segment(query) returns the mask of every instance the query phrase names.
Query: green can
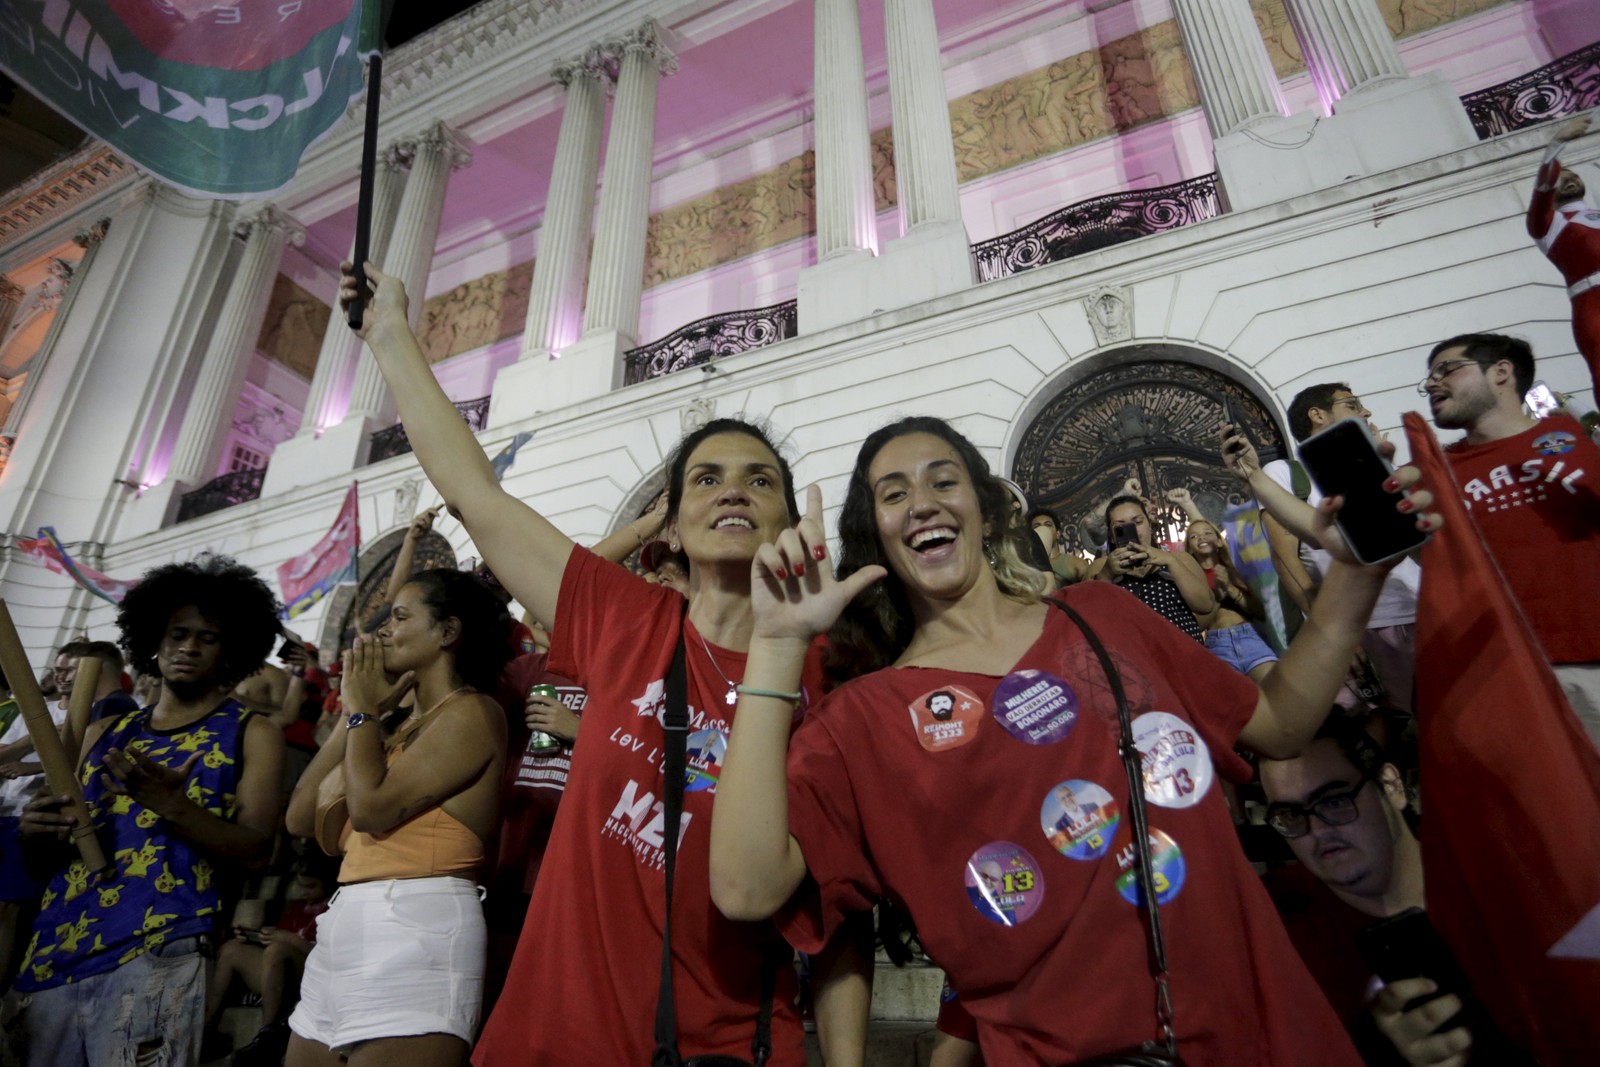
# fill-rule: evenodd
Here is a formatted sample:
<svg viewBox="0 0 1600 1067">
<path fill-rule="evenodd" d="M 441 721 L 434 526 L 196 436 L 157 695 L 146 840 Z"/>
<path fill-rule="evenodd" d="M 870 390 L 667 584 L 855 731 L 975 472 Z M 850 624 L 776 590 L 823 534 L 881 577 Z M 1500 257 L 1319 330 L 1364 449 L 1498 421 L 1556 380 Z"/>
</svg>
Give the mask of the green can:
<svg viewBox="0 0 1600 1067">
<path fill-rule="evenodd" d="M 525 751 L 529 754 L 544 756 L 552 755 L 560 751 L 564 746 L 560 739 L 545 731 L 534 730 L 530 734 Z M 548 684 L 538 684 L 530 687 L 529 696 L 539 695 L 559 702 L 559 693 L 556 687 Z"/>
</svg>

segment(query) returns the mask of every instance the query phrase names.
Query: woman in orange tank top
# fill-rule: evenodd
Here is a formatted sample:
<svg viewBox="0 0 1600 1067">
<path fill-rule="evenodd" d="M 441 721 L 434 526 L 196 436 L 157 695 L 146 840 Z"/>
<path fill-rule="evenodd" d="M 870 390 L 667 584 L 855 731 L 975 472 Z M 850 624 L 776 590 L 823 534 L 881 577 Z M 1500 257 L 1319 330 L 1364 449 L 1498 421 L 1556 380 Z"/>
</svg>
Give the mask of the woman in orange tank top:
<svg viewBox="0 0 1600 1067">
<path fill-rule="evenodd" d="M 478 1026 L 486 933 L 475 878 L 498 817 L 499 782 L 505 757 L 506 724 L 500 707 L 488 696 L 512 651 L 507 610 L 483 582 L 465 573 L 436 569 L 417 574 L 396 595 L 390 618 L 373 637 L 362 636 L 344 656 L 343 721 L 299 780 L 286 817 L 291 834 L 315 838 L 329 854 L 344 853 L 340 888 L 320 924 L 318 945 L 306 961 L 301 1000 L 289 1022 L 292 1033 L 286 1063 L 292 1067 L 337 1067 L 343 1057 L 354 1067 L 384 1062 L 450 1067 L 465 1063 Z M 416 698 L 409 715 L 387 728 L 376 720 L 413 687 Z"/>
</svg>

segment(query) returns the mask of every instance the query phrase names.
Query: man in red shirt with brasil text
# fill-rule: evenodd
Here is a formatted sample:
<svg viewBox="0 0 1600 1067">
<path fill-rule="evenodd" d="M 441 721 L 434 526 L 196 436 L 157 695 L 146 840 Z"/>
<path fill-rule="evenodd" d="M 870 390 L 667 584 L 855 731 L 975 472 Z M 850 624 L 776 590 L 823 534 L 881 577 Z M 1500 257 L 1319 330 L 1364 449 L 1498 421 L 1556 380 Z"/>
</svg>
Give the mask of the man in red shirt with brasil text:
<svg viewBox="0 0 1600 1067">
<path fill-rule="evenodd" d="M 1600 744 L 1600 628 L 1589 610 L 1600 598 L 1600 452 L 1576 420 L 1562 413 L 1538 421 L 1524 413 L 1522 399 L 1534 380 L 1534 355 L 1526 341 L 1498 334 L 1464 334 L 1437 344 L 1428 357 L 1428 375 L 1419 385 L 1438 428 L 1466 430 L 1466 436 L 1445 449 L 1467 507 L 1550 661 L 1573 708 L 1596 744 Z"/>
</svg>

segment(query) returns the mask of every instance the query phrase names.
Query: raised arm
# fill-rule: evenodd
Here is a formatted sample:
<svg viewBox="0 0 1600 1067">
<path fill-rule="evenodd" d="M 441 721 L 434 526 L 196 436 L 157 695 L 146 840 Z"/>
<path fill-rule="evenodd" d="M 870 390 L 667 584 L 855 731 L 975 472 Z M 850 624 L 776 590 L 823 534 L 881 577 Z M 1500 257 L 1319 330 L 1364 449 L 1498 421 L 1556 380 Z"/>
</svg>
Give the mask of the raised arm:
<svg viewBox="0 0 1600 1067">
<path fill-rule="evenodd" d="M 452 513 L 458 517 L 502 585 L 539 619 L 554 618 L 559 585 L 574 543 L 529 506 L 506 492 L 497 481 L 488 456 L 437 382 L 407 322 L 407 297 L 402 283 L 368 263 L 364 270 L 374 285 L 360 334 L 364 338 L 388 384 L 418 461 Z M 348 262 L 341 283 L 341 306 L 354 297 L 356 284 Z"/>
<path fill-rule="evenodd" d="M 442 505 L 436 505 L 418 513 L 407 530 L 400 548 L 397 553 L 394 565 L 385 594 L 385 602 L 392 604 L 401 589 L 411 577 L 417 543 L 430 532 L 434 521 Z"/>
<path fill-rule="evenodd" d="M 1570 119 L 1557 128 L 1541 160 L 1534 191 L 1526 218 L 1526 230 L 1535 241 L 1541 239 L 1548 233 L 1556 208 L 1556 187 L 1562 168 L 1558 160 L 1567 143 L 1586 133 L 1591 125 L 1591 118 L 1586 113 Z"/>
<path fill-rule="evenodd" d="M 786 760 L 791 721 L 807 650 L 815 636 L 826 631 L 852 597 L 887 573 L 881 566 L 868 566 L 841 581 L 834 581 L 823 532 L 821 492 L 814 485 L 808 491 L 807 513 L 799 525 L 782 533 L 777 542 L 762 545 L 752 562 L 752 602 L 755 624 L 712 817 L 710 879 L 713 901 L 730 920 L 751 920 L 769 917 L 791 897 L 806 875 L 806 865 L 799 843 L 789 831 Z"/>
<path fill-rule="evenodd" d="M 1362 637 L 1381 588 L 1393 564 L 1369 567 L 1356 564 L 1341 540 L 1324 529 L 1322 540 L 1335 560 L 1307 618 L 1275 668 L 1261 683 L 1261 693 L 1255 712 L 1241 733 L 1239 742 L 1270 759 L 1285 759 L 1297 757 L 1325 720 Z M 1430 492 L 1418 490 L 1407 494 L 1413 512 L 1423 512 L 1433 502 Z M 1329 528 L 1341 498 L 1327 498 L 1318 509 L 1320 521 Z M 1414 467 L 1397 470 L 1394 484 L 1403 487 L 1414 485 L 1419 474 Z M 1421 529 L 1436 530 L 1443 520 L 1436 514 L 1426 513 L 1416 520 Z"/>
<path fill-rule="evenodd" d="M 603 559 L 620 564 L 634 552 L 642 549 L 658 536 L 664 525 L 665 517 L 665 497 L 663 496 L 659 505 L 616 531 L 591 547 L 593 553 Z"/>
</svg>

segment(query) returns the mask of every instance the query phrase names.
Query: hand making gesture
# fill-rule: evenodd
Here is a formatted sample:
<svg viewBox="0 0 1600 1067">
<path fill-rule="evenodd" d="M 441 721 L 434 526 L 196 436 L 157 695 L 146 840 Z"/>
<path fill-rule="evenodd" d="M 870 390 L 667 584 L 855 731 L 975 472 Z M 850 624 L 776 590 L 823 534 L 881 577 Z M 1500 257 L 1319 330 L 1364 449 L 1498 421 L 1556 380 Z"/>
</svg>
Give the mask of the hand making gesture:
<svg viewBox="0 0 1600 1067">
<path fill-rule="evenodd" d="M 823 529 L 823 504 L 819 486 L 808 487 L 806 511 L 800 523 L 786 530 L 774 542 L 761 545 L 751 565 L 751 601 L 755 622 L 753 636 L 758 639 L 791 639 L 807 642 L 828 629 L 855 596 L 888 573 L 883 566 L 869 565 L 843 579 L 835 579 Z"/>
</svg>

